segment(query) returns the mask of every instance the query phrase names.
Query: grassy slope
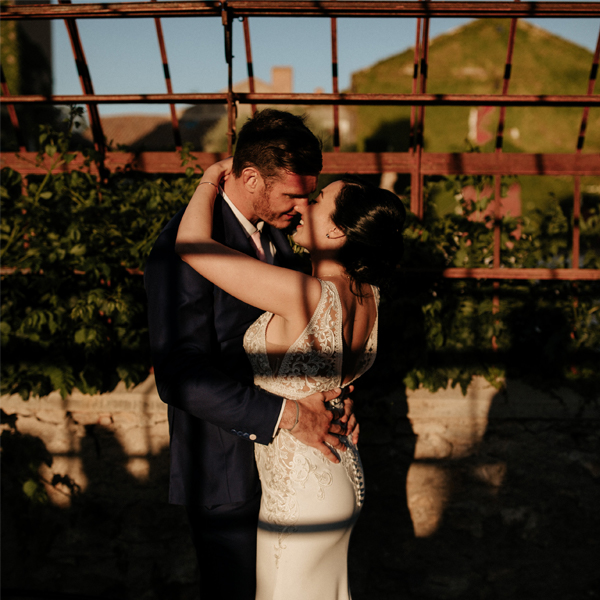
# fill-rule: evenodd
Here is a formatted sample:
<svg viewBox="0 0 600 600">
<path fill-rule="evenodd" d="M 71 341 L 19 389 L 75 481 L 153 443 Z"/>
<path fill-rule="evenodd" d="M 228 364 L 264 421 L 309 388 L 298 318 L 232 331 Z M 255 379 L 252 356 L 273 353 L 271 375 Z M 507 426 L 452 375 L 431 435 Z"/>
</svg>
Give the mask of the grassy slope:
<svg viewBox="0 0 600 600">
<path fill-rule="evenodd" d="M 507 50 L 510 20 L 488 20 L 476 21 L 433 40 L 430 47 L 428 93 L 500 94 Z M 585 94 L 593 56 L 589 51 L 524 22 L 520 22 L 517 30 L 509 94 Z M 507 108 L 504 147 L 504 152 L 571 152 L 575 150 L 582 112 L 579 108 L 530 108 Z M 369 151 L 405 151 L 408 147 L 410 108 L 398 107 L 359 107 L 357 111 L 357 149 Z M 471 147 L 467 139 L 470 107 L 445 107 L 441 108 L 427 108 L 425 116 L 425 149 L 429 152 L 465 152 Z M 353 75 L 353 92 L 411 93 L 414 49 L 410 49 Z M 520 177 L 524 215 L 536 208 L 543 209 L 549 204 L 572 197 L 572 177 Z M 591 110 L 589 118 L 584 152 L 600 152 L 600 110 Z M 439 211 L 443 213 L 453 210 L 455 205 L 452 194 L 441 188 L 433 195 Z M 587 189 L 597 190 L 600 178 L 583 178 L 584 197 Z M 488 121 L 487 129 L 494 135 L 497 126 L 499 109 L 495 109 Z M 483 152 L 492 152 L 495 144 L 493 139 L 480 148 Z M 512 128 L 518 129 L 519 136 L 516 140 L 509 135 Z"/>
<path fill-rule="evenodd" d="M 460 93 L 493 94 L 501 91 L 510 20 L 476 20 L 453 32 L 433 39 L 430 49 L 429 72 L 427 91 L 433 93 Z M 593 55 L 589 51 L 521 21 L 515 43 L 512 78 L 508 93 L 553 94 L 585 94 Z M 506 138 L 504 150 L 508 152 L 570 152 L 575 149 L 582 111 L 576 108 L 532 108 L 507 109 L 506 130 L 518 128 L 519 139 Z M 406 150 L 407 123 L 411 108 L 376 108 L 362 107 L 358 109 L 357 145 L 359 150 Z M 467 150 L 468 118 L 471 107 L 427 108 L 425 126 L 425 149 L 431 152 L 458 152 Z M 413 49 L 382 61 L 354 75 L 352 86 L 354 92 L 407 93 L 411 92 Z M 584 152 L 600 152 L 600 111 L 592 110 Z M 488 127 L 495 132 L 498 112 L 497 108 Z M 494 149 L 492 141 L 482 147 L 482 152 Z"/>
</svg>

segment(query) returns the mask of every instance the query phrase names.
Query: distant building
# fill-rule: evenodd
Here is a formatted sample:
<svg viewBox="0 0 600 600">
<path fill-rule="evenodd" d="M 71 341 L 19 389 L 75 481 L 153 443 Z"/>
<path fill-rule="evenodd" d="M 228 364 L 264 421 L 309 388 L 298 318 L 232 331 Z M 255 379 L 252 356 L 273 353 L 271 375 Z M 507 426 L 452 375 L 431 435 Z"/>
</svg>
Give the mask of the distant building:
<svg viewBox="0 0 600 600">
<path fill-rule="evenodd" d="M 166 109 L 165 114 L 111 115 L 102 117 L 102 125 L 108 143 L 115 149 L 125 147 L 133 151 L 166 151 L 175 149 L 171 120 Z M 214 135 L 207 140 L 207 134 L 221 123 L 226 125 L 226 106 L 219 104 L 198 104 L 179 111 L 178 116 L 180 130 L 183 143 L 191 143 L 194 149 L 213 151 L 213 141 Z M 293 68 L 277 66 L 271 69 L 271 82 L 266 82 L 258 78 L 254 78 L 256 93 L 291 93 L 293 88 Z M 233 87 L 236 92 L 249 93 L 249 79 L 236 83 Z M 239 117 L 245 119 L 250 113 L 250 105 L 241 105 L 239 109 Z M 89 128 L 84 134 L 85 139 L 91 140 L 91 132 Z M 225 130 L 222 131 L 222 143 L 226 143 Z"/>
<path fill-rule="evenodd" d="M 132 151 L 167 151 L 176 149 L 171 121 L 166 108 L 164 114 L 110 115 L 101 118 L 106 140 L 113 149 L 126 148 Z M 178 117 L 182 143 L 190 143 L 195 150 L 214 152 L 225 151 L 227 146 L 227 110 L 225 104 L 198 104 L 179 111 Z M 271 82 L 266 82 L 260 78 L 254 77 L 254 92 L 262 94 L 286 94 L 293 93 L 293 68 L 289 66 L 273 66 L 271 70 Z M 322 137 L 330 136 L 333 129 L 333 108 L 328 106 L 298 107 L 294 106 L 284 107 L 280 109 L 304 113 L 309 116 L 309 125 Z M 353 139 L 352 113 L 344 107 L 340 107 L 340 131 L 343 142 L 347 144 Z M 238 105 L 238 129 L 251 114 L 251 104 Z M 233 91 L 240 93 L 250 93 L 250 79 L 245 79 L 233 84 Z M 88 128 L 84 133 L 86 140 L 91 141 L 91 132 Z M 323 90 L 315 90 L 315 93 L 323 93 Z"/>
</svg>

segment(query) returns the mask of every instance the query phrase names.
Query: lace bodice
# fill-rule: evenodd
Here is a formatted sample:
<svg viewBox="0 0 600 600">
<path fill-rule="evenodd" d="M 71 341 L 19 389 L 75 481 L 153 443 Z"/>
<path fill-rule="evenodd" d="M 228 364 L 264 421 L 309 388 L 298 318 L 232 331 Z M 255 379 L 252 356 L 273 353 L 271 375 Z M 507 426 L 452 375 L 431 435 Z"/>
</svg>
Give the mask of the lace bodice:
<svg viewBox="0 0 600 600">
<path fill-rule="evenodd" d="M 349 437 L 343 437 L 346 452 L 334 451 L 340 462 L 334 465 L 318 450 L 303 443 L 287 430 L 279 429 L 269 445 L 255 444 L 255 454 L 262 490 L 257 539 L 257 600 L 304 600 L 308 598 L 321 598 L 325 600 L 349 600 L 347 573 L 347 553 L 351 530 L 364 502 L 365 489 L 363 472 L 358 450 Z M 287 398 L 300 399 L 314 392 L 329 390 L 342 385 L 344 352 L 342 302 L 336 287 L 332 282 L 320 280 L 321 295 L 318 305 L 304 331 L 287 350 L 276 368 L 272 368 L 267 351 L 266 331 L 274 314 L 267 312 L 251 325 L 244 336 L 244 348 L 254 369 L 254 383 L 265 390 Z M 354 381 L 370 368 L 376 356 L 378 316 L 354 370 Z M 373 287 L 374 297 L 378 311 L 379 291 Z"/>
<path fill-rule="evenodd" d="M 322 289 L 321 298 L 311 319 L 302 333 L 286 352 L 282 359 L 276 372 L 272 370 L 267 354 L 266 329 L 274 313 L 267 312 L 251 325 L 244 336 L 244 348 L 250 360 L 254 373 L 254 384 L 275 394 L 294 399 L 300 399 L 314 392 L 330 390 L 341 385 L 343 356 L 342 307 L 340 296 L 334 284 L 328 281 L 320 280 Z M 357 365 L 353 381 L 366 372 L 372 365 L 376 355 L 378 316 Z M 376 304 L 379 305 L 379 290 L 373 286 Z"/>
</svg>

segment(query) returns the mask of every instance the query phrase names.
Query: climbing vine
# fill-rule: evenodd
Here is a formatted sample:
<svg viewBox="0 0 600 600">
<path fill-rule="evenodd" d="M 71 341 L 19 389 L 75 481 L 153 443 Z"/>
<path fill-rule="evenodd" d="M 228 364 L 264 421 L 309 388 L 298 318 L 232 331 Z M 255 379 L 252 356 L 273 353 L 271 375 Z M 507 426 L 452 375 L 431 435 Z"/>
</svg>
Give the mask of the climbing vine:
<svg viewBox="0 0 600 600">
<path fill-rule="evenodd" d="M 143 381 L 151 370 L 142 275 L 145 261 L 162 227 L 192 196 L 199 175 L 189 151 L 182 153 L 182 163 L 189 165 L 184 175 L 170 176 L 140 174 L 130 168 L 99 178 L 92 174 L 93 150 L 83 150 L 87 162 L 82 169 L 62 173 L 60 166 L 73 160 L 71 131 L 77 123 L 76 110 L 63 130 L 41 129 L 39 158 L 49 157 L 54 165 L 45 175 L 23 178 L 15 170 L 2 170 L 2 320 L 0 326 L 2 345 L 2 393 L 18 393 L 25 399 L 57 390 L 65 396 L 75 388 L 87 393 L 109 391 L 121 380 L 130 385 Z M 438 273 L 447 266 L 489 267 L 493 253 L 491 217 L 473 218 L 474 213 L 483 214 L 490 198 L 481 193 L 474 202 L 463 199 L 461 191 L 468 185 L 482 192 L 490 183 L 483 177 L 430 178 L 424 192 L 430 200 L 441 185 L 456 196 L 456 211 L 438 215 L 432 200 L 422 221 L 409 214 L 406 236 L 405 268 L 430 269 L 428 275 L 400 272 L 394 287 L 383 298 L 379 370 L 385 385 L 425 386 L 433 391 L 450 383 L 465 388 L 474 375 L 482 375 L 499 387 L 507 377 L 529 378 L 541 385 L 573 385 L 587 393 L 598 387 L 600 285 L 596 282 L 503 281 L 445 280 Z M 569 267 L 569 240 L 573 217 L 557 202 L 550 209 L 519 218 L 502 219 L 502 264 L 507 267 Z M 583 268 L 600 269 L 600 256 L 596 243 L 600 236 L 599 197 L 588 197 L 581 221 Z"/>
</svg>

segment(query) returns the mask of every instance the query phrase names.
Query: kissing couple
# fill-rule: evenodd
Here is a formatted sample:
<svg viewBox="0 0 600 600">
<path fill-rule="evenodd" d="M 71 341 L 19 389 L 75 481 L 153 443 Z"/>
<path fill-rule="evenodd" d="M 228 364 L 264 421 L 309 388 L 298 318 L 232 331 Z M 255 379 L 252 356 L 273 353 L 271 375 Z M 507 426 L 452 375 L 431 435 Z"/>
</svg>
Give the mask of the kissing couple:
<svg viewBox="0 0 600 600">
<path fill-rule="evenodd" d="M 394 194 L 348 176 L 329 184 L 317 193 L 317 180 L 322 167 L 321 144 L 298 115 L 269 109 L 258 112 L 240 130 L 234 157 L 207 167 L 188 206 L 173 218 L 158 237 L 145 270 L 150 337 L 157 388 L 161 399 L 167 403 L 170 434 L 170 502 L 186 506 L 200 569 L 201 600 L 349 600 L 347 557 L 351 531 L 364 501 L 364 475 L 357 447 L 358 429 L 348 394 L 354 382 L 370 368 L 376 356 L 380 289 L 394 277 L 402 254 L 405 208 Z M 300 217 L 292 240 L 310 254 L 312 274 L 301 271 L 285 233 Z"/>
</svg>

